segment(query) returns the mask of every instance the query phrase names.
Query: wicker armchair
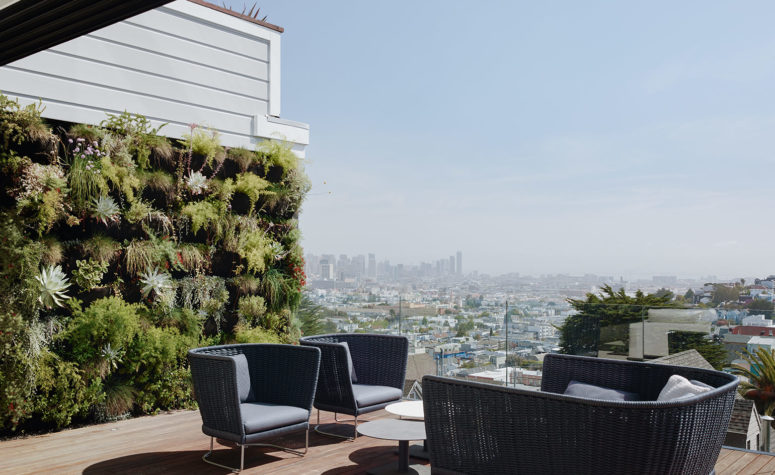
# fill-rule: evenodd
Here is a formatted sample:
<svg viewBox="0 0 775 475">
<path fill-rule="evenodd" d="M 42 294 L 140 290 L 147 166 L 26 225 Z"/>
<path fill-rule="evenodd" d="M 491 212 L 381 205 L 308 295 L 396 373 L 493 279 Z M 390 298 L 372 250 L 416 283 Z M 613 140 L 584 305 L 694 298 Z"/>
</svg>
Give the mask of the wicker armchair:
<svg viewBox="0 0 775 475">
<path fill-rule="evenodd" d="M 195 393 L 203 423 L 202 431 L 211 437 L 210 450 L 203 456 L 203 460 L 214 465 L 240 472 L 244 466 L 245 446 L 270 446 L 303 456 L 308 449 L 309 437 L 309 417 L 316 388 L 321 352 L 316 348 L 271 344 L 240 344 L 191 349 L 188 354 Z M 240 470 L 213 462 L 207 458 L 212 454 L 214 437 L 235 442 L 241 449 Z M 257 442 L 301 430 L 306 430 L 305 452 Z"/>
<path fill-rule="evenodd" d="M 492 474 L 503 473 L 555 474 L 712 474 L 729 423 L 738 381 L 736 377 L 719 371 L 636 362 L 562 355 L 547 355 L 544 362 L 541 392 L 517 389 L 431 376 L 423 377 L 425 425 L 432 467 L 442 473 Z M 641 401 L 609 401 L 562 395 L 571 380 L 638 393 Z M 673 373 L 704 382 L 716 388 L 700 395 L 672 401 L 656 402 L 657 396 Z"/>
<path fill-rule="evenodd" d="M 336 417 L 336 412 L 354 416 L 355 429 L 353 437 L 342 437 L 350 440 L 354 440 L 357 436 L 358 415 L 378 410 L 391 403 L 402 400 L 408 354 L 408 339 L 402 336 L 366 334 L 331 334 L 305 337 L 300 340 L 301 345 L 318 347 L 322 353 L 317 392 L 313 406 L 318 409 L 316 431 L 324 435 L 339 437 L 343 436 L 337 434 L 327 433 L 320 430 L 320 410 L 335 412 L 335 421 L 340 422 Z M 351 357 L 352 369 L 348 360 L 348 350 Z"/>
</svg>

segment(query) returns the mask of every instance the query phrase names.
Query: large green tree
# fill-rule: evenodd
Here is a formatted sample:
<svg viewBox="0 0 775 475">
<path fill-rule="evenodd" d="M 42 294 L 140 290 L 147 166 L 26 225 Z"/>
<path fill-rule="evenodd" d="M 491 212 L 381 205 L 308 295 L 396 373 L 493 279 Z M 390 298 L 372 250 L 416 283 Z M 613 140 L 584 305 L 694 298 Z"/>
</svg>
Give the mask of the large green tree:
<svg viewBox="0 0 775 475">
<path fill-rule="evenodd" d="M 562 353 L 580 355 L 597 356 L 602 336 L 602 341 L 619 341 L 626 346 L 628 342 L 629 323 L 640 322 L 646 315 L 649 308 L 660 307 L 677 307 L 676 303 L 672 301 L 672 293 L 646 294 L 639 290 L 632 296 L 627 295 L 624 289 L 615 290 L 609 285 L 603 285 L 599 294 L 587 293 L 585 299 L 567 299 L 568 302 L 578 313 L 567 318 L 560 328 L 560 346 Z"/>
<path fill-rule="evenodd" d="M 772 302 L 765 300 L 759 299 L 755 299 L 748 303 L 745 307 L 752 313 L 762 313 L 766 316 L 771 317 L 775 308 Z"/>
<path fill-rule="evenodd" d="M 707 361 L 717 370 L 722 370 L 726 363 L 727 353 L 723 345 L 719 339 L 715 338 L 709 339 L 708 333 L 685 331 L 672 331 L 668 336 L 669 353 L 672 354 L 692 349 L 698 351 L 703 357 Z"/>
<path fill-rule="evenodd" d="M 738 301 L 741 288 L 737 284 L 731 287 L 726 285 L 720 284 L 715 284 L 713 294 L 713 303 L 717 305 L 722 304 L 726 302 L 736 302 Z"/>
</svg>

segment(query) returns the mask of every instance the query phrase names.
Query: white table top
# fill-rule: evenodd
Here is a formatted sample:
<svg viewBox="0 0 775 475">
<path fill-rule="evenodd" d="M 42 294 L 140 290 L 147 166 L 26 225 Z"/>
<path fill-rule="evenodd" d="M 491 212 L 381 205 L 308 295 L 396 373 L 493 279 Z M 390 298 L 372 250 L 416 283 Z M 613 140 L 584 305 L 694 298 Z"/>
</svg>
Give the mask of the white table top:
<svg viewBox="0 0 775 475">
<path fill-rule="evenodd" d="M 424 420 L 424 416 L 423 401 L 404 401 L 396 403 L 390 404 L 385 407 L 385 410 L 390 413 L 402 417 L 410 419 Z"/>
<path fill-rule="evenodd" d="M 423 440 L 426 438 L 425 431 L 425 426 L 423 422 L 394 419 L 379 419 L 359 424 L 357 428 L 358 433 L 369 437 L 388 440 L 406 441 L 419 440 Z"/>
</svg>

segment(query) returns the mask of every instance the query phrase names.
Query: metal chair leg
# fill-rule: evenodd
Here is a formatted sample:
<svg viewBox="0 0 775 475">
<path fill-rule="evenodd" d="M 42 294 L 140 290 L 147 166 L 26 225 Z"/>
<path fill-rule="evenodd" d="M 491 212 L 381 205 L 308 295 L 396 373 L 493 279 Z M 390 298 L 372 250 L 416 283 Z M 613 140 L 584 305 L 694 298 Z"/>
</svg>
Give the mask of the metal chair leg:
<svg viewBox="0 0 775 475">
<path fill-rule="evenodd" d="M 343 439 L 349 441 L 355 441 L 357 438 L 357 425 L 358 421 L 357 418 L 357 414 L 354 418 L 354 435 L 351 437 L 341 435 L 323 431 L 319 429 L 320 425 L 320 411 L 318 408 L 317 419 L 317 423 L 314 428 L 315 432 L 321 435 L 330 437 Z M 337 417 L 337 413 L 335 413 L 335 422 L 348 422 L 345 420 L 340 421 Z"/>
<path fill-rule="evenodd" d="M 202 460 L 212 465 L 222 468 L 227 469 L 235 473 L 238 473 L 242 471 L 244 466 L 244 446 L 241 446 L 241 456 L 240 467 L 239 469 L 225 465 L 214 462 L 207 458 L 212 454 L 214 445 L 214 439 L 211 435 L 210 449 L 207 453 L 202 456 Z"/>
<path fill-rule="evenodd" d="M 209 458 L 213 451 L 214 445 L 214 437 L 211 436 L 210 449 L 207 453 L 203 455 L 202 460 L 212 465 L 229 470 L 235 473 L 241 472 L 244 468 L 245 448 L 249 446 L 254 447 L 267 447 L 276 448 L 302 457 L 305 456 L 309 448 L 309 427 L 305 432 L 305 447 L 303 452 L 298 450 L 288 448 L 272 444 L 261 443 L 243 444 L 237 444 L 240 448 L 240 465 L 239 469 L 211 461 Z"/>
<path fill-rule="evenodd" d="M 301 457 L 305 456 L 308 451 L 309 443 L 309 427 L 305 432 L 305 448 L 303 452 L 298 450 L 292 449 L 285 447 L 272 444 L 261 443 L 245 444 L 244 446 L 269 447 L 276 448 L 284 451 L 290 453 L 301 456 Z"/>
</svg>

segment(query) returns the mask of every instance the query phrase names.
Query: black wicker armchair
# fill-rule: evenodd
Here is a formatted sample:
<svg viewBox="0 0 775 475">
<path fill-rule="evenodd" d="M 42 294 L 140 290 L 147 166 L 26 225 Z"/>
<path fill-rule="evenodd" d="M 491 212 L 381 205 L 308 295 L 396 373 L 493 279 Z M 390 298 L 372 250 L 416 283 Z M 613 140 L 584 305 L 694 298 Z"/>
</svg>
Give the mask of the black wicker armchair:
<svg viewBox="0 0 775 475">
<path fill-rule="evenodd" d="M 474 474 L 524 473 L 535 474 L 689 474 L 706 475 L 712 472 L 727 430 L 738 382 L 737 377 L 718 371 L 636 362 L 562 355 L 547 355 L 544 362 L 541 392 L 524 390 L 431 376 L 423 377 L 424 412 L 428 447 L 433 471 Z M 562 395 L 571 380 L 639 394 L 640 401 L 612 401 Z M 676 374 L 705 383 L 715 388 L 700 395 L 664 402 L 655 401 L 669 377 Z"/>
<path fill-rule="evenodd" d="M 318 347 L 322 353 L 317 392 L 313 406 L 318 409 L 316 431 L 324 435 L 342 437 L 337 434 L 320 431 L 320 410 L 324 410 L 334 412 L 336 422 L 336 412 L 354 416 L 355 431 L 353 437 L 343 437 L 353 441 L 357 436 L 358 415 L 378 410 L 391 403 L 402 400 L 408 354 L 408 341 L 406 337 L 391 335 L 359 334 L 329 334 L 305 337 L 300 340 L 301 345 Z"/>
<path fill-rule="evenodd" d="M 188 354 L 195 393 L 203 423 L 202 431 L 211 437 L 210 450 L 203 456 L 203 460 L 214 465 L 240 472 L 244 466 L 245 446 L 270 446 L 303 456 L 308 449 L 309 437 L 309 417 L 316 388 L 321 352 L 316 348 L 271 344 L 240 344 L 191 349 Z M 215 437 L 235 442 L 241 449 L 240 466 L 239 470 L 208 460 L 213 450 L 213 441 Z M 306 431 L 305 452 L 257 442 L 302 430 Z"/>
</svg>

